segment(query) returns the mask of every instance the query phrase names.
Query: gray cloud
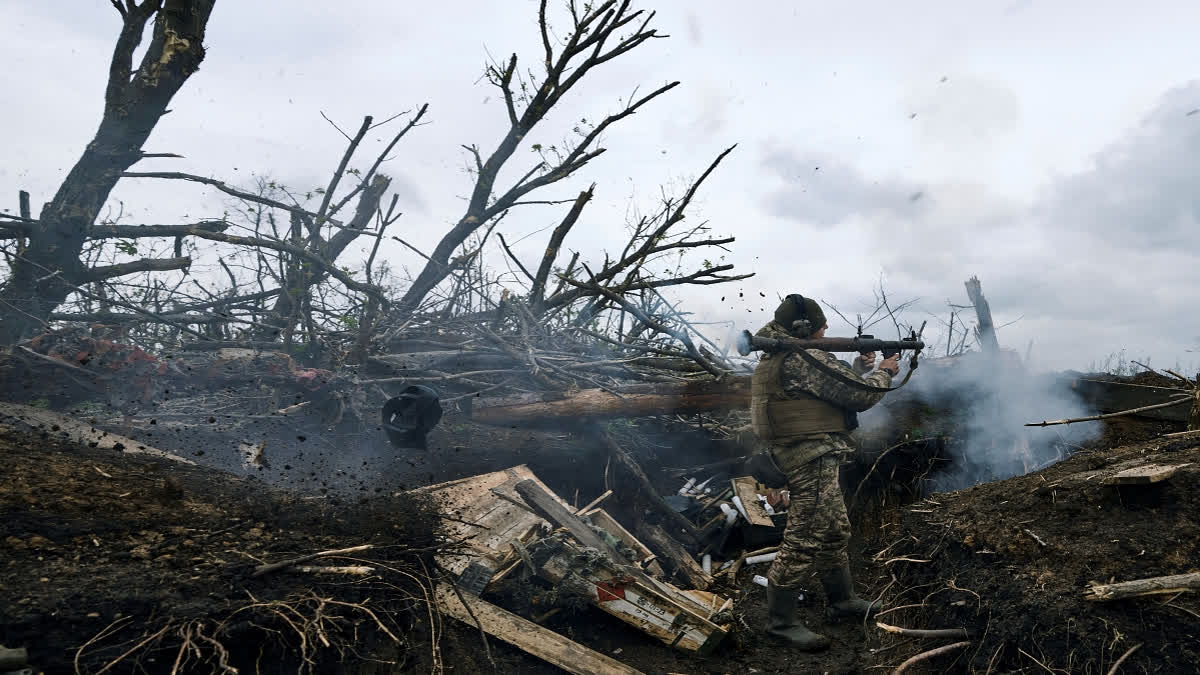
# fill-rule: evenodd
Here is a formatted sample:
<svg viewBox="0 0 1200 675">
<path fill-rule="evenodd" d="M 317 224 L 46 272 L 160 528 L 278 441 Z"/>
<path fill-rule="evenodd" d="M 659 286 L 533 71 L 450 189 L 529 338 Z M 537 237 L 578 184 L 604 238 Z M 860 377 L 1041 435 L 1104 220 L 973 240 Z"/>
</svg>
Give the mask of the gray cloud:
<svg viewBox="0 0 1200 675">
<path fill-rule="evenodd" d="M 1001 82 L 970 74 L 950 74 L 934 79 L 926 79 L 908 93 L 902 103 L 902 109 L 928 147 L 955 154 L 976 151 L 980 145 L 990 143 L 1017 128 L 1021 118 L 1020 100 L 1011 86 Z"/>
<path fill-rule="evenodd" d="M 1124 250 L 1197 250 L 1200 245 L 1200 127 L 1200 80 L 1167 92 L 1153 110 L 1126 136 L 1095 155 L 1092 168 L 1055 184 L 1044 196 L 1037 209 L 1049 228 L 1067 231 L 1073 237 L 1084 236 Z"/>
<path fill-rule="evenodd" d="M 899 179 L 872 180 L 852 165 L 825 154 L 770 146 L 764 153 L 760 164 L 780 183 L 766 196 L 764 210 L 781 218 L 821 227 L 834 227 L 855 216 L 896 217 L 913 218 L 925 210 L 930 196 L 921 185 Z"/>
</svg>

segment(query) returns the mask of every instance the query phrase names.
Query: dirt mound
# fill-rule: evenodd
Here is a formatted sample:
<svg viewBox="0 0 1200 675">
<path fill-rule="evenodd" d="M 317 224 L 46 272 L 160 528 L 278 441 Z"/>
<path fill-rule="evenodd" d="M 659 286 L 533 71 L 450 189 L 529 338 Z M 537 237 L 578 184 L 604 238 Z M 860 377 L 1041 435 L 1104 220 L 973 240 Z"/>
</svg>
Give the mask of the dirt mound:
<svg viewBox="0 0 1200 675">
<path fill-rule="evenodd" d="M 951 493 L 943 493 L 890 511 L 864 541 L 876 571 L 875 589 L 886 589 L 885 599 L 892 610 L 879 618 L 885 623 L 908 628 L 966 628 L 972 635 L 970 648 L 928 663 L 938 671 L 1038 672 L 1105 673 L 1129 647 L 1143 645 L 1123 666 L 1123 672 L 1194 672 L 1200 656 L 1200 605 L 1192 594 L 1157 596 L 1103 603 L 1083 599 L 1089 584 L 1194 572 L 1200 567 L 1200 438 L 1181 440 L 1158 439 L 1111 449 L 1087 449 L 1044 471 Z M 1145 485 L 1104 485 L 1104 478 L 1126 468 L 1151 462 L 1172 465 L 1191 463 L 1167 481 Z M 892 666 L 925 649 L 941 644 L 881 633 L 879 663 Z"/>
<path fill-rule="evenodd" d="M 31 667 L 48 672 L 95 672 L 115 663 L 110 671 L 203 672 L 225 663 L 252 672 L 296 671 L 306 665 L 318 671 L 329 659 L 374 660 L 396 663 L 429 657 L 426 651 L 410 650 L 406 640 L 429 629 L 415 623 L 413 607 L 423 602 L 422 559 L 415 551 L 433 545 L 437 521 L 425 504 L 408 497 L 355 502 L 299 497 L 271 490 L 260 482 L 174 461 L 63 442 L 54 431 L 0 426 L 0 447 L 6 469 L 0 488 L 0 540 L 6 561 L 0 568 L 0 645 L 28 647 Z M 318 559 L 308 565 L 376 567 L 372 582 L 359 582 L 351 575 L 305 573 L 283 570 L 255 577 L 251 573 L 258 564 L 370 543 L 373 549 L 351 555 Z"/>
</svg>

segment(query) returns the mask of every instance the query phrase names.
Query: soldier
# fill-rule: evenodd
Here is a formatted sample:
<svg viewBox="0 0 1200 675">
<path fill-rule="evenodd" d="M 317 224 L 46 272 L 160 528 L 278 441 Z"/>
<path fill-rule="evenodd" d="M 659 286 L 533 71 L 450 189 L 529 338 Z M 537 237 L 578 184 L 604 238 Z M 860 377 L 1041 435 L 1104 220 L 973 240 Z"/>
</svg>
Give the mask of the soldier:
<svg viewBox="0 0 1200 675">
<path fill-rule="evenodd" d="M 862 618 L 878 606 L 856 597 L 846 551 L 850 528 L 838 475 L 840 463 L 856 448 L 848 432 L 857 426 L 857 414 L 878 403 L 884 394 L 870 389 L 888 387 L 899 370 L 897 354 L 884 360 L 873 373 L 874 352 L 859 355 L 851 365 L 837 359 L 832 353 L 811 348 L 805 352 L 823 366 L 819 368 L 803 355 L 791 352 L 765 353 L 752 376 L 752 428 L 786 478 L 790 496 L 787 522 L 778 555 L 768 573 L 768 632 L 806 651 L 818 651 L 829 647 L 829 639 L 811 631 L 797 621 L 796 608 L 800 588 L 815 579 L 823 585 L 833 618 Z M 794 293 L 786 297 L 775 312 L 774 319 L 758 331 L 759 336 L 777 338 L 823 339 L 827 324 L 818 302 Z"/>
</svg>

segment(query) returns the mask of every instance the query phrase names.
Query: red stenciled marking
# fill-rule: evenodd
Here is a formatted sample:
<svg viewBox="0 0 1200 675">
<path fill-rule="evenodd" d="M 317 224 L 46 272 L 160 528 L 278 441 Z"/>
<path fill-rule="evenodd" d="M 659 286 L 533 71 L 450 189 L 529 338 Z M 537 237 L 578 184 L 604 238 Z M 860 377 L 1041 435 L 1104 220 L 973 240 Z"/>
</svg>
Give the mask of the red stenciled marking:
<svg viewBox="0 0 1200 675">
<path fill-rule="evenodd" d="M 611 601 L 621 599 L 625 599 L 625 591 L 623 586 L 617 586 L 602 582 L 597 584 L 597 591 L 598 601 L 603 602 Z"/>
</svg>

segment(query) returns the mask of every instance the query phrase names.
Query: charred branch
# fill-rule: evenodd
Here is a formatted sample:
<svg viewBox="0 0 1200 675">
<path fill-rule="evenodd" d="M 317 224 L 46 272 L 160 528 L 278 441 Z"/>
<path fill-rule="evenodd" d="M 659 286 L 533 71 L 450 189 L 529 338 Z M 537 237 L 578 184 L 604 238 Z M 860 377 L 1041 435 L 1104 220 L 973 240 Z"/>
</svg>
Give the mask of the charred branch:
<svg viewBox="0 0 1200 675">
<path fill-rule="evenodd" d="M 538 84 L 519 82 L 521 94 L 515 89 L 518 59 L 514 53 L 503 67 L 496 65 L 488 66 L 487 77 L 503 94 L 510 128 L 486 161 L 476 152 L 476 180 L 466 212 L 440 242 L 399 303 L 398 309 L 406 316 L 413 314 L 432 290 L 447 277 L 450 257 L 472 234 L 514 205 L 526 194 L 570 176 L 605 151 L 596 145 L 599 136 L 611 126 L 678 84 L 670 83 L 629 104 L 622 111 L 607 116 L 577 143 L 556 156 L 553 162 L 544 161 L 534 166 L 504 192 L 495 197 L 496 178 L 523 140 L 562 98 L 593 68 L 635 48 L 649 39 L 662 36 L 647 26 L 653 15 L 629 10 L 629 2 L 616 3 L 611 0 L 596 6 L 584 5 L 581 15 L 573 2 L 570 7 L 573 15 L 578 15 L 574 28 L 557 54 L 553 48 L 543 6 L 539 21 L 545 55 L 545 75 Z"/>
</svg>

